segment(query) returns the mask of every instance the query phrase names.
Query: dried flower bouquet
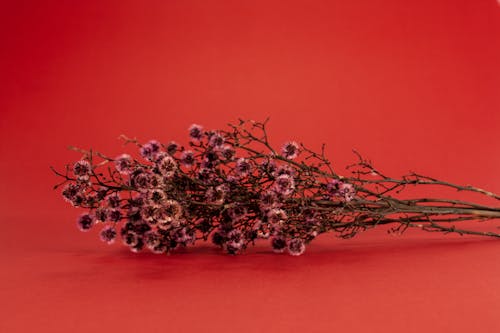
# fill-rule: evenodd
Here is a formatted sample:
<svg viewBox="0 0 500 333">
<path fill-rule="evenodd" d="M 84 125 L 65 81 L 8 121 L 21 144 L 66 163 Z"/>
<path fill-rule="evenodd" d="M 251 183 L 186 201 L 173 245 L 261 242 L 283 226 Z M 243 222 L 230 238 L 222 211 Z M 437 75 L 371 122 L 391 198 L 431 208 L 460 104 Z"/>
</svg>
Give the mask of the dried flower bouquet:
<svg viewBox="0 0 500 333">
<path fill-rule="evenodd" d="M 258 239 L 268 239 L 273 250 L 298 255 L 304 253 L 306 245 L 322 233 L 332 232 L 343 238 L 350 238 L 362 231 L 381 225 L 391 224 L 390 232 L 401 233 L 408 228 L 416 228 L 426 231 L 500 237 L 499 233 L 459 228 L 455 226 L 460 222 L 473 220 L 482 221 L 500 218 L 500 208 L 460 200 L 429 198 L 399 199 L 394 196 L 405 191 L 409 187 L 430 185 L 475 193 L 497 200 L 499 195 L 475 187 L 458 185 L 413 173 L 398 179 L 386 176 L 358 154 L 359 161 L 347 168 L 352 172 L 348 178 L 335 172 L 330 161 L 326 158 L 324 146 L 316 152 L 294 141 L 286 142 L 279 150 L 275 150 L 267 138 L 266 123 L 240 120 L 237 124 L 230 124 L 227 130 L 207 130 L 195 124 L 189 128 L 189 144 L 186 148 L 173 141 L 165 144 L 153 140 L 144 144 L 124 136 L 125 143 L 137 145 L 140 154 L 135 158 L 127 154 L 112 158 L 98 152 L 71 148 L 82 153 L 83 157 L 63 171 L 52 170 L 64 180 L 54 188 L 62 187 L 63 198 L 76 207 L 87 209 L 76 221 L 82 232 L 100 226 L 100 238 L 107 243 L 113 243 L 119 237 L 134 253 L 146 248 L 155 253 L 168 253 L 177 248 L 194 244 L 197 239 L 210 240 L 231 254 L 238 254 Z"/>
</svg>

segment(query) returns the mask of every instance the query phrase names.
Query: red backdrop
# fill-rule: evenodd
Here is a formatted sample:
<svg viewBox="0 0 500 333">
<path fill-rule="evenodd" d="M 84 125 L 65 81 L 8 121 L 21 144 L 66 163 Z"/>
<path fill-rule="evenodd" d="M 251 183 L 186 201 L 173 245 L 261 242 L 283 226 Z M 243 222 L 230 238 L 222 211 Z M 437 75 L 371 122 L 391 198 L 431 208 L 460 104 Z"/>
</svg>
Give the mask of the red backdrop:
<svg viewBox="0 0 500 333">
<path fill-rule="evenodd" d="M 354 162 L 353 147 L 395 176 L 412 170 L 454 182 L 475 185 L 500 193 L 498 133 L 500 129 L 500 5 L 493 0 L 353 1 L 12 1 L 3 3 L 0 18 L 0 204 L 1 210 L 0 331 L 5 332 L 64 332 L 165 330 L 175 332 L 201 331 L 278 332 L 443 332 L 498 331 L 500 252 L 498 241 L 410 232 L 400 238 L 391 238 L 382 231 L 369 232 L 347 242 L 323 235 L 299 258 L 272 254 L 264 243 L 240 257 L 225 256 L 207 244 L 167 257 L 132 253 L 118 245 L 109 247 L 98 241 L 96 232 L 81 234 L 74 223 L 79 211 L 66 205 L 51 187 L 57 180 L 48 165 L 59 167 L 80 157 L 64 148 L 69 144 L 117 155 L 123 148 L 117 138 L 122 133 L 142 139 L 183 140 L 192 121 L 215 129 L 240 117 L 262 120 L 270 115 L 271 138 L 277 145 L 290 138 L 318 148 L 325 141 L 330 158 L 340 167 Z"/>
</svg>

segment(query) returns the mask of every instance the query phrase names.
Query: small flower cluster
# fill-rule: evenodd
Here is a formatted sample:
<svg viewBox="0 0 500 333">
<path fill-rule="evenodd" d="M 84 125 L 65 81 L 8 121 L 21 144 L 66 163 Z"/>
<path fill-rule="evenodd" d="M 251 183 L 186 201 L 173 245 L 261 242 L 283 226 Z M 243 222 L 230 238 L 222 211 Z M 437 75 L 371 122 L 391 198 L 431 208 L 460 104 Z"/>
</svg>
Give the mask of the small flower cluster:
<svg viewBox="0 0 500 333">
<path fill-rule="evenodd" d="M 340 209 L 356 198 L 356 191 L 352 185 L 339 179 L 321 179 L 302 167 L 301 154 L 302 148 L 298 143 L 291 141 L 284 144 L 278 152 L 272 151 L 265 153 L 242 143 L 249 133 L 235 126 L 232 131 L 218 131 L 206 130 L 200 125 L 194 124 L 188 128 L 189 144 L 185 147 L 173 141 L 164 144 L 154 139 L 144 144 L 131 140 L 139 148 L 136 157 L 124 153 L 112 159 L 100 154 L 105 162 L 95 163 L 96 155 L 89 153 L 68 168 L 62 192 L 63 198 L 74 206 L 89 209 L 77 218 L 77 226 L 82 231 L 87 231 L 100 225 L 100 239 L 111 245 L 118 238 L 135 253 L 146 248 L 154 253 L 168 253 L 177 248 L 194 244 L 197 239 L 210 240 L 231 254 L 241 253 L 250 243 L 254 244 L 257 239 L 267 239 L 275 252 L 280 253 L 286 251 L 295 257 L 304 253 L 307 244 L 321 233 L 328 230 L 327 224 L 335 218 L 335 212 L 316 209 L 313 200 L 326 200 L 337 205 Z M 107 175 L 97 170 L 104 164 L 111 166 Z"/>
</svg>

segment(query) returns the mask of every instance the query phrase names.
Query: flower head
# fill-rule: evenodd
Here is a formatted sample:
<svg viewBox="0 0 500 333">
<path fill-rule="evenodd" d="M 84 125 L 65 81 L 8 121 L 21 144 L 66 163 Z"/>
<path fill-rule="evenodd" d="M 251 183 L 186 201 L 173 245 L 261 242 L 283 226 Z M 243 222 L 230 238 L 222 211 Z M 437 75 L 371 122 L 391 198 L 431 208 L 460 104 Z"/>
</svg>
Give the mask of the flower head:
<svg viewBox="0 0 500 333">
<path fill-rule="evenodd" d="M 354 197 L 356 192 L 353 185 L 348 183 L 343 182 L 335 179 L 335 180 L 330 181 L 326 186 L 326 190 L 328 195 L 331 196 L 335 196 L 343 198 L 343 199 L 347 202 L 351 201 Z"/>
<path fill-rule="evenodd" d="M 149 189 L 150 181 L 151 178 L 149 173 L 141 169 L 137 169 L 139 170 L 134 171 L 131 178 L 131 185 L 135 187 L 139 190 L 144 191 Z"/>
<path fill-rule="evenodd" d="M 80 230 L 85 232 L 86 231 L 90 230 L 93 225 L 95 224 L 95 220 L 93 216 L 91 214 L 85 213 L 81 215 L 80 215 L 78 219 L 77 220 L 77 225 Z"/>
<path fill-rule="evenodd" d="M 187 150 L 182 153 L 180 158 L 182 165 L 187 166 L 185 167 L 190 167 L 194 164 L 195 160 L 194 153 L 191 151 Z"/>
<path fill-rule="evenodd" d="M 275 175 L 276 169 L 277 171 L 277 166 L 275 162 L 269 159 L 266 159 L 260 163 L 260 167 L 263 172 L 269 175 Z"/>
<path fill-rule="evenodd" d="M 214 150 L 210 150 L 206 152 L 205 157 L 205 161 L 210 162 L 215 162 L 219 160 L 219 154 Z"/>
<path fill-rule="evenodd" d="M 300 149 L 299 151 L 299 147 L 298 143 L 294 142 L 295 141 L 291 141 L 284 144 L 281 151 L 283 156 L 288 159 L 294 159 L 298 156 Z"/>
<path fill-rule="evenodd" d="M 260 196 L 259 206 L 262 211 L 266 212 L 272 208 L 276 207 L 279 203 L 278 198 L 275 192 L 271 191 L 264 191 Z"/>
<path fill-rule="evenodd" d="M 72 183 L 68 183 L 64 188 L 62 192 L 62 195 L 65 200 L 69 202 L 73 202 L 74 198 L 78 195 L 82 195 L 82 188 L 80 185 Z"/>
<path fill-rule="evenodd" d="M 108 244 L 111 244 L 115 242 L 116 237 L 117 233 L 114 227 L 112 226 L 105 226 L 100 232 L 100 239 L 104 242 Z"/>
<path fill-rule="evenodd" d="M 173 155 L 176 153 L 179 147 L 179 145 L 178 143 L 174 141 L 170 141 L 166 146 L 166 148 L 165 148 L 168 154 Z"/>
<path fill-rule="evenodd" d="M 116 208 L 120 207 L 120 198 L 118 194 L 111 194 L 106 198 L 107 200 L 108 206 L 112 208 Z"/>
<path fill-rule="evenodd" d="M 294 176 L 296 172 L 295 169 L 287 165 L 281 165 L 277 167 L 276 168 L 273 174 L 276 177 L 278 177 L 285 174 L 293 177 Z"/>
<path fill-rule="evenodd" d="M 216 132 L 211 134 L 209 140 L 208 144 L 212 147 L 220 147 L 224 145 L 225 139 L 220 133 Z"/>
<path fill-rule="evenodd" d="M 155 252 L 154 250 L 160 245 L 161 241 L 161 237 L 159 233 L 154 231 L 147 231 L 143 236 L 143 241 L 146 247 L 149 249 L 153 252 Z"/>
<path fill-rule="evenodd" d="M 342 182 L 336 179 L 329 181 L 326 186 L 326 189 L 329 195 L 338 195 L 339 190 L 342 183 Z"/>
<path fill-rule="evenodd" d="M 288 219 L 288 217 L 286 213 L 283 209 L 278 208 L 274 208 L 270 210 L 267 215 L 268 219 L 269 222 L 273 224 L 282 223 L 286 220 Z"/>
<path fill-rule="evenodd" d="M 236 162 L 235 170 L 237 175 L 241 177 L 245 177 L 246 176 L 251 172 L 251 165 L 248 159 L 244 158 L 239 158 Z"/>
<path fill-rule="evenodd" d="M 167 180 L 171 178 L 173 174 L 165 175 L 165 176 L 155 173 L 149 173 L 148 175 L 149 179 L 148 188 L 144 189 L 145 193 L 146 192 L 150 189 L 155 189 L 163 186 Z"/>
<path fill-rule="evenodd" d="M 147 204 L 142 207 L 140 211 L 142 219 L 147 222 L 151 225 L 155 225 L 157 223 L 156 218 L 158 213 L 159 207 L 153 204 Z"/>
<path fill-rule="evenodd" d="M 131 247 L 130 248 L 131 251 L 135 253 L 137 253 L 141 251 L 143 249 L 144 245 L 142 238 L 143 237 L 138 237 L 138 240 L 136 245 Z"/>
<path fill-rule="evenodd" d="M 213 179 L 215 175 L 212 169 L 205 167 L 203 167 L 197 171 L 197 177 L 200 181 L 207 182 Z"/>
<path fill-rule="evenodd" d="M 122 218 L 122 212 L 118 209 L 113 209 L 109 210 L 109 220 L 113 222 L 119 222 Z"/>
<path fill-rule="evenodd" d="M 149 142 L 141 146 L 139 150 L 142 157 L 149 160 L 153 160 L 160 151 L 161 147 L 161 145 L 158 141 L 154 140 L 150 140 Z"/>
<path fill-rule="evenodd" d="M 183 212 L 182 207 L 177 201 L 173 200 L 166 200 L 161 205 L 156 208 L 155 216 L 154 216 L 157 221 L 159 228 L 166 230 L 173 226 L 179 224 L 179 220 Z"/>
<path fill-rule="evenodd" d="M 271 244 L 272 248 L 275 253 L 283 253 L 287 246 L 287 244 L 286 240 L 282 237 L 273 237 L 271 240 Z"/>
<path fill-rule="evenodd" d="M 201 140 L 203 136 L 203 127 L 200 125 L 196 124 L 192 124 L 189 128 L 189 135 L 192 140 Z"/>
<path fill-rule="evenodd" d="M 154 189 L 150 191 L 147 194 L 148 199 L 154 203 L 158 204 L 165 200 L 166 198 L 165 192 L 162 190 L 158 189 Z"/>
<path fill-rule="evenodd" d="M 232 147 L 228 145 L 225 145 L 221 147 L 220 146 L 219 150 L 223 158 L 227 160 L 233 160 L 233 159 L 235 155 L 235 151 Z"/>
<path fill-rule="evenodd" d="M 244 218 L 247 213 L 247 209 L 245 206 L 241 205 L 236 205 L 236 206 L 229 208 L 228 211 L 229 217 L 235 222 L 239 221 Z"/>
<path fill-rule="evenodd" d="M 131 172 L 132 163 L 132 159 L 130 155 L 126 154 L 122 154 L 117 157 L 114 162 L 115 166 L 118 171 L 119 172 L 123 174 L 127 174 Z"/>
<path fill-rule="evenodd" d="M 239 182 L 239 178 L 233 175 L 228 175 L 226 179 L 227 184 L 229 185 L 233 185 L 233 186 L 237 184 Z"/>
<path fill-rule="evenodd" d="M 184 227 L 177 230 L 176 231 L 173 236 L 175 240 L 178 245 L 186 246 L 189 244 L 193 244 L 195 241 L 195 235 L 193 231 L 189 230 L 185 227 Z"/>
<path fill-rule="evenodd" d="M 225 235 L 225 234 L 222 230 L 218 229 L 219 230 L 214 231 L 212 235 L 212 243 L 219 246 L 223 246 L 224 243 L 226 238 Z"/>
<path fill-rule="evenodd" d="M 275 181 L 274 184 L 274 190 L 279 194 L 283 196 L 287 196 L 293 193 L 293 192 L 295 188 L 295 184 L 294 180 L 292 176 L 285 174 L 281 174 L 283 175 L 278 176 Z"/>
<path fill-rule="evenodd" d="M 352 184 L 344 183 L 340 186 L 339 192 L 340 194 L 344 199 L 347 202 L 351 201 L 354 197 L 356 192 Z"/>
<path fill-rule="evenodd" d="M 305 249 L 305 245 L 303 240 L 299 238 L 292 238 L 288 243 L 288 248 L 287 248 L 289 253 L 294 256 L 298 256 L 304 253 Z"/>
<path fill-rule="evenodd" d="M 77 194 L 72 198 L 71 203 L 72 205 L 76 207 L 84 205 L 86 198 L 83 192 Z"/>
<path fill-rule="evenodd" d="M 73 166 L 73 171 L 75 175 L 80 180 L 88 180 L 90 175 L 92 171 L 92 167 L 88 160 L 81 160 L 76 162 Z"/>
<path fill-rule="evenodd" d="M 108 208 L 103 207 L 99 207 L 94 211 L 96 221 L 100 222 L 104 222 L 107 220 L 108 212 Z"/>
<path fill-rule="evenodd" d="M 133 247 L 138 245 L 139 243 L 139 237 L 136 232 L 129 230 L 125 230 L 127 231 L 122 232 L 122 239 L 124 244 L 130 247 Z"/>
<path fill-rule="evenodd" d="M 205 193 L 205 197 L 208 202 L 212 203 L 219 204 L 223 203 L 226 195 L 229 191 L 229 187 L 225 184 L 222 184 L 214 188 L 215 187 L 209 187 Z"/>
<path fill-rule="evenodd" d="M 236 229 L 233 229 L 228 233 L 226 238 L 227 238 L 225 245 L 226 251 L 231 254 L 235 254 L 241 251 L 244 246 L 245 242 L 245 240 L 243 234 L 240 230 Z"/>
<path fill-rule="evenodd" d="M 260 219 L 256 219 L 254 224 L 252 227 L 252 231 L 256 233 L 255 234 L 257 238 L 267 239 L 269 238 L 271 234 L 269 226 L 269 223 L 265 223 Z"/>
<path fill-rule="evenodd" d="M 166 177 L 170 177 L 174 175 L 174 174 L 177 169 L 177 163 L 173 157 L 165 153 L 161 153 L 163 154 L 159 154 L 156 161 L 156 165 L 161 174 Z"/>
</svg>

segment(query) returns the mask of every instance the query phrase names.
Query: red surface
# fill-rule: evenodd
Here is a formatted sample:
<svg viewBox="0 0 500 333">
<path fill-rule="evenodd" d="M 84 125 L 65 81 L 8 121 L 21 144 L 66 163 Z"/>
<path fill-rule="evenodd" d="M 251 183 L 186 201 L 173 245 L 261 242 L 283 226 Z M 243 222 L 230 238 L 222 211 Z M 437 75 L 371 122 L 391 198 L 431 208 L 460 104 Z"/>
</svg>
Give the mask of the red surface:
<svg viewBox="0 0 500 333">
<path fill-rule="evenodd" d="M 380 231 L 369 232 L 347 242 L 324 235 L 299 258 L 272 254 L 264 243 L 240 257 L 225 256 L 208 243 L 168 257 L 131 253 L 120 245 L 107 247 L 98 240 L 95 232 L 81 234 L 74 225 L 79 211 L 66 205 L 50 187 L 57 181 L 47 166 L 60 167 L 80 156 L 64 148 L 69 144 L 117 155 L 123 148 L 116 138 L 123 133 L 143 139 L 182 140 L 190 123 L 195 122 L 218 128 L 239 117 L 261 120 L 270 115 L 270 134 L 277 145 L 290 138 L 318 148 L 321 142 L 329 142 L 328 153 L 339 167 L 355 161 L 350 148 L 356 148 L 389 174 L 400 175 L 412 170 L 458 183 L 469 183 L 499 193 L 500 67 L 500 7 L 495 0 L 460 1 L 428 0 L 411 2 L 389 0 L 381 1 L 147 1 L 109 1 L 12 1 L 3 3 L 0 18 L 0 181 L 1 257 L 0 286 L 0 332 L 166 331 L 171 332 L 495 332 L 500 331 L 499 310 L 500 242 L 493 240 L 411 232 L 395 239 Z"/>
</svg>

